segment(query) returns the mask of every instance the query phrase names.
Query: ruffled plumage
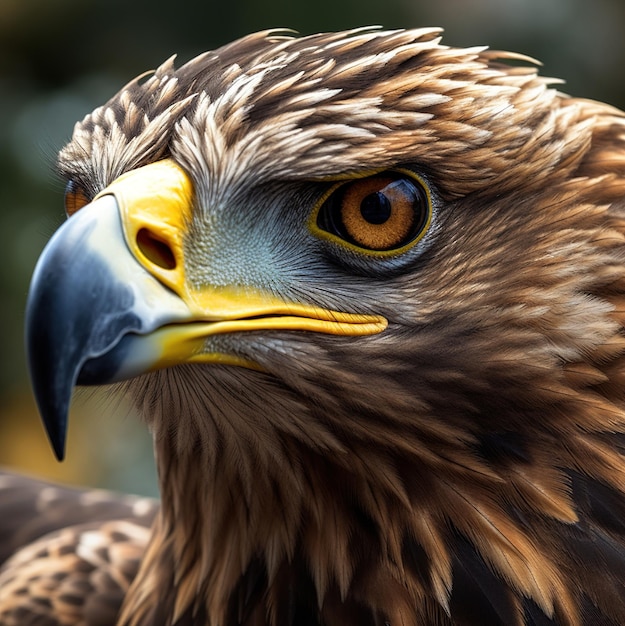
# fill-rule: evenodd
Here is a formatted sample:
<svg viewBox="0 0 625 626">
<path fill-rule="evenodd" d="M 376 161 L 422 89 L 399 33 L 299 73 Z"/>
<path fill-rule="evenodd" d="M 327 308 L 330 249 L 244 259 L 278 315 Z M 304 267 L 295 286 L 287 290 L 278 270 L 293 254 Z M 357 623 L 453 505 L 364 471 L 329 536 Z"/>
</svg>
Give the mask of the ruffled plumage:
<svg viewBox="0 0 625 626">
<path fill-rule="evenodd" d="M 343 311 L 345 300 L 358 301 L 359 312 L 382 314 L 390 324 L 382 334 L 358 339 L 310 334 L 252 333 L 236 339 L 237 354 L 252 355 L 264 372 L 220 366 L 185 365 L 144 375 L 120 385 L 153 431 L 163 502 L 134 582 L 114 598 L 125 596 L 117 625 L 306 626 L 615 625 L 625 623 L 625 397 L 623 357 L 625 353 L 625 115 L 607 105 L 563 96 L 518 54 L 444 47 L 436 29 L 411 31 L 364 30 L 299 38 L 268 32 L 252 35 L 175 68 L 171 59 L 146 78 L 138 78 L 80 123 L 59 158 L 61 173 L 94 195 L 124 172 L 163 158 L 172 158 L 190 173 L 197 188 L 188 271 L 197 283 L 216 281 L 206 240 L 220 236 L 220 212 L 233 207 L 262 224 L 263 208 L 289 188 L 302 206 L 327 182 L 408 165 L 430 183 L 435 203 L 432 233 L 410 264 L 394 258 L 381 269 L 351 259 L 344 281 L 325 282 L 324 266 L 298 264 L 296 250 L 275 258 L 284 265 L 293 258 L 291 282 L 267 279 L 275 292 Z M 264 231 L 287 248 L 293 222 L 287 220 Z M 246 276 L 237 256 L 224 254 L 234 283 Z M 7 605 L 7 585 L 0 592 L 0 615 Z M 7 578 L 15 561 L 7 561 L 0 576 Z M 130 543 L 143 550 L 139 530 Z"/>
</svg>

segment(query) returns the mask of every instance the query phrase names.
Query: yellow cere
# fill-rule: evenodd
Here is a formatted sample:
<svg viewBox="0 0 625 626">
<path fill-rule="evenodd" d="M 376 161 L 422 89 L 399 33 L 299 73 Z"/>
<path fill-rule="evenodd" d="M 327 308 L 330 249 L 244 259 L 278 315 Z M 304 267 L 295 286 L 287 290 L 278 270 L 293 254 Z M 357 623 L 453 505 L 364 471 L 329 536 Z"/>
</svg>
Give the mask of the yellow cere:
<svg viewBox="0 0 625 626">
<path fill-rule="evenodd" d="M 184 299 L 186 288 L 183 259 L 183 238 L 191 219 L 193 192 L 193 184 L 187 173 L 171 159 L 165 159 L 129 172 L 121 176 L 95 197 L 111 194 L 115 196 L 120 212 L 127 244 L 135 256 L 149 272 Z M 158 256 L 152 252 L 159 249 L 168 250 L 167 254 L 173 257 L 167 262 L 159 261 Z"/>
</svg>

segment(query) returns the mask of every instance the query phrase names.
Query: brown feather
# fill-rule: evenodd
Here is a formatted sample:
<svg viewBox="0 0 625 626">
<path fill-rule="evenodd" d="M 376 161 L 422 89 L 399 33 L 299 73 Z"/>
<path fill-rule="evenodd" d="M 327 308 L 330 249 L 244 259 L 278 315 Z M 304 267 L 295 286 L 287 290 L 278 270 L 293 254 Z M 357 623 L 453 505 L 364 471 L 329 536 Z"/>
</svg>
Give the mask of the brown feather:
<svg viewBox="0 0 625 626">
<path fill-rule="evenodd" d="M 158 509 L 157 503 L 149 499 L 118 495 L 98 490 L 83 491 L 65 488 L 9 474 L 0 474 L 0 507 L 4 515 L 0 521 L 0 545 L 4 552 L 0 569 L 0 623 L 6 626 L 107 626 L 116 622 L 117 614 L 130 583 L 135 577 L 149 537 L 149 527 Z"/>
<path fill-rule="evenodd" d="M 209 229 L 222 207 L 241 210 L 262 199 L 268 205 L 286 189 L 299 190 L 301 200 L 319 197 L 331 182 L 399 166 L 416 170 L 431 184 L 437 207 L 432 235 L 417 262 L 405 267 L 398 260 L 387 273 L 355 271 L 344 285 L 323 285 L 323 271 L 282 295 L 342 311 L 346 301 L 358 312 L 385 315 L 390 327 L 380 335 L 357 339 L 279 333 L 237 338 L 237 353 L 252 354 L 265 373 L 214 366 L 182 366 L 150 374 L 123 385 L 153 431 L 162 491 L 162 508 L 136 578 L 127 593 L 118 626 L 160 624 L 228 626 L 531 625 L 587 626 L 625 624 L 625 395 L 623 383 L 625 270 L 625 115 L 611 107 L 562 95 L 514 54 L 444 47 L 437 31 L 358 31 L 299 38 L 260 32 L 175 68 L 171 59 L 146 79 L 136 80 L 77 125 L 73 140 L 60 154 L 60 171 L 94 195 L 123 172 L 169 155 L 192 174 L 197 202 L 187 248 L 190 279 L 199 285 L 213 281 Z M 244 271 L 224 249 L 234 280 L 244 282 Z"/>
</svg>

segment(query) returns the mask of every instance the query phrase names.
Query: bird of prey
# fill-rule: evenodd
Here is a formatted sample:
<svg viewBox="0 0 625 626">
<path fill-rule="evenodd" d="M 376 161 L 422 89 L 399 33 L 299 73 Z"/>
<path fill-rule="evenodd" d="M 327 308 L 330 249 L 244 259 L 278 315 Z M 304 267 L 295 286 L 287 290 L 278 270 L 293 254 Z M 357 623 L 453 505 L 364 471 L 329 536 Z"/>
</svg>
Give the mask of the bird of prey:
<svg viewBox="0 0 625 626">
<path fill-rule="evenodd" d="M 617 626 L 625 623 L 625 114 L 604 104 L 565 96 L 520 54 L 444 46 L 437 30 L 363 30 L 299 37 L 281 32 L 256 33 L 176 67 L 173 59 L 134 81 L 80 122 L 58 158 L 69 218 L 49 242 L 35 270 L 27 307 L 27 341 L 34 392 L 53 447 L 61 458 L 73 385 L 109 385 L 130 398 L 153 434 L 161 494 L 160 508 L 147 501 L 45 486 L 8 476 L 1 481 L 3 547 L 15 551 L 0 571 L 0 620 L 3 625 L 90 626 Z"/>
</svg>

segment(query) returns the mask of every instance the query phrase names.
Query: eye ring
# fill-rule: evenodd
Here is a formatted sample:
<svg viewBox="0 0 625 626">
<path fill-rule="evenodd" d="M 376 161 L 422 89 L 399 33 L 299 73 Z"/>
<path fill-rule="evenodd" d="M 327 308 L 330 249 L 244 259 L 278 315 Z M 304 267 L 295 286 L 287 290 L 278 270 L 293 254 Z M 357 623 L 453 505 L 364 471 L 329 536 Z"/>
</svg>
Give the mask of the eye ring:
<svg viewBox="0 0 625 626">
<path fill-rule="evenodd" d="M 322 238 L 332 240 L 350 248 L 376 256 L 389 256 L 401 254 L 419 241 L 428 229 L 432 219 L 432 200 L 427 184 L 411 170 L 398 169 L 339 183 L 328 190 L 318 203 L 311 217 L 310 227 L 314 234 Z"/>
<path fill-rule="evenodd" d="M 65 188 L 64 199 L 65 211 L 68 217 L 72 215 L 79 210 L 88 204 L 91 200 L 89 196 L 82 186 L 80 186 L 75 180 L 69 180 Z"/>
</svg>

